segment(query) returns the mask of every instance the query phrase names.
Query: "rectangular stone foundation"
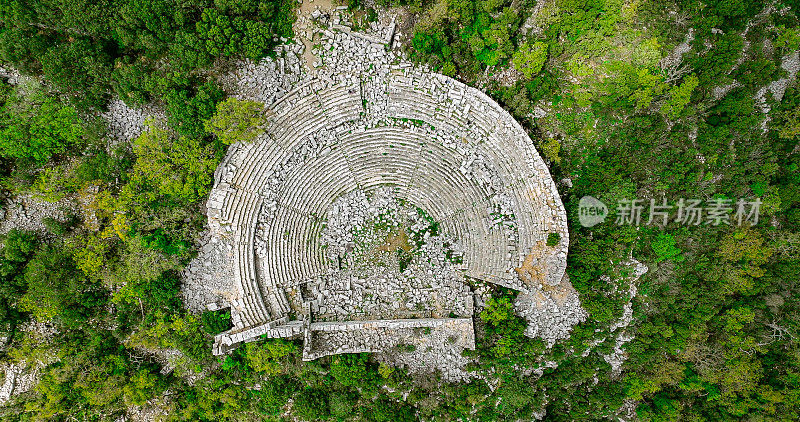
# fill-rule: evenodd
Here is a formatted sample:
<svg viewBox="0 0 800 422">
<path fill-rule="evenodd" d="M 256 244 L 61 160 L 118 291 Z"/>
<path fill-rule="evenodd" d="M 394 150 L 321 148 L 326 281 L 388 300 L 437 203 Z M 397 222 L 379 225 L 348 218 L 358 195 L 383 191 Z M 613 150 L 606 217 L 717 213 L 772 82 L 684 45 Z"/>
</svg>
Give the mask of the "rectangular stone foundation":
<svg viewBox="0 0 800 422">
<path fill-rule="evenodd" d="M 284 319 L 280 321 L 284 325 L 277 325 L 273 322 L 235 333 L 228 332 L 216 335 L 213 350 L 214 355 L 226 354 L 243 343 L 256 341 L 260 338 L 295 338 L 302 335 L 304 342 L 302 359 L 307 362 L 321 357 L 344 353 L 385 352 L 393 348 L 412 345 L 423 339 L 430 341 L 443 342 L 447 341 L 466 349 L 474 350 L 475 343 L 473 322 L 471 318 L 425 318 L 423 319 L 399 319 L 306 323 L 300 319 L 286 323 Z"/>
<path fill-rule="evenodd" d="M 429 319 L 402 319 L 311 323 L 306 334 L 303 352 L 303 360 L 307 361 L 326 356 L 345 353 L 382 352 L 405 345 L 412 345 L 424 337 L 443 337 L 439 339 L 430 339 L 445 342 L 450 337 L 463 348 L 474 350 L 475 344 L 473 322 L 471 318 L 445 318 Z"/>
</svg>

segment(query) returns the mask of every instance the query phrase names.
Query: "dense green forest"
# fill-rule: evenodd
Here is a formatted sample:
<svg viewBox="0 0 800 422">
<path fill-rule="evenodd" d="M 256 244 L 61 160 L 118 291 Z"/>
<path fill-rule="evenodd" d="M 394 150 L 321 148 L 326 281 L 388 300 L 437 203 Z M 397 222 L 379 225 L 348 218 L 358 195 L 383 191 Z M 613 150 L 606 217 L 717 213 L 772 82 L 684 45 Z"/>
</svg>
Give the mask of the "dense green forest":
<svg viewBox="0 0 800 422">
<path fill-rule="evenodd" d="M 404 51 L 412 60 L 489 92 L 529 130 L 557 182 L 569 214 L 570 241 L 567 271 L 590 318 L 552 348 L 523 335 L 526 322 L 512 313 L 513 293 L 497 289 L 479 319 L 475 369 L 482 377 L 467 383 L 447 383 L 378 364 L 367 355 L 343 355 L 302 363 L 299 343 L 277 340 L 250 343 L 221 360 L 211 355 L 212 336 L 227 329 L 231 316 L 222 312 L 188 313 L 181 304 L 179 272 L 196 253 L 193 245 L 205 222 L 201 209 L 213 182 L 213 171 L 233 139 L 214 134 L 228 104 L 216 78 L 219 64 L 238 58 L 261 59 L 292 38 L 296 4 L 290 0 L 104 0 L 100 1 L 0 0 L 0 65 L 36 77 L 23 84 L 0 83 L 0 181 L 5 196 L 33 193 L 45 199 L 82 198 L 97 220 L 83 220 L 79 215 L 47 220 L 47 234 L 13 230 L 4 235 L 0 264 L 0 329 L 5 340 L 0 357 L 5 362 L 41 362 L 37 387 L 0 407 L 3 420 L 112 420 L 147 405 L 163 408 L 166 420 L 448 420 L 527 420 L 546 411 L 545 420 L 595 420 L 615 418 L 628 405 L 642 421 L 800 420 L 800 88 L 791 80 L 781 100 L 760 92 L 771 82 L 792 77 L 783 60 L 800 50 L 799 1 L 765 2 L 742 0 L 542 0 L 381 0 L 374 4 L 350 0 L 352 12 L 402 6 L 413 24 Z M 589 194 L 612 206 L 624 198 L 762 199 L 760 221 L 755 225 L 618 225 L 608 222 L 587 229 L 578 223 L 578 200 Z M 98 113 L 115 96 L 132 106 L 154 103 L 166 110 L 166 125 L 155 123 L 129 146 L 110 143 Z M 616 326 L 629 300 L 630 258 L 646 264 L 649 271 L 636 282 L 626 360 L 618 374 L 604 358 L 617 343 Z M 178 350 L 181 364 L 167 370 L 145 350 Z M 672 66 L 663 58 L 688 39 L 680 66 Z M 519 74 L 510 86 L 498 76 L 509 70 Z M 48 330 L 25 330 L 34 321 Z M 714 89 L 729 86 L 722 97 Z"/>
</svg>

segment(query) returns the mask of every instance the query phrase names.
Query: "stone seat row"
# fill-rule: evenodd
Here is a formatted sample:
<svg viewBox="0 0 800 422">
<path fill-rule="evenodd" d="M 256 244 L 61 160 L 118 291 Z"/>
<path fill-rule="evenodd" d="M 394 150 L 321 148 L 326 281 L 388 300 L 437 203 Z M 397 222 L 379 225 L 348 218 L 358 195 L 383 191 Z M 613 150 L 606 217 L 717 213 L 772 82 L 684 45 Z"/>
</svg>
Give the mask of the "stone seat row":
<svg viewBox="0 0 800 422">
<path fill-rule="evenodd" d="M 291 173 L 287 175 L 287 180 L 279 194 L 278 199 L 281 203 L 308 215 L 320 217 L 324 216 L 327 211 L 329 205 L 342 195 L 357 188 L 357 182 L 354 178 L 350 167 L 344 157 L 335 149 L 326 154 L 310 161 L 305 165 L 299 166 Z"/>
<path fill-rule="evenodd" d="M 417 195 L 431 198 L 427 203 L 416 204 L 426 209 L 426 206 L 433 208 L 443 208 L 438 216 L 440 219 L 445 218 L 457 211 L 466 209 L 478 202 L 483 202 L 486 198 L 485 193 L 474 181 L 469 179 L 453 168 L 426 159 L 425 166 L 418 170 L 408 190 L 411 197 Z"/>
<path fill-rule="evenodd" d="M 320 222 L 280 205 L 275 220 L 268 228 L 264 239 L 268 244 L 267 254 L 263 257 L 264 267 L 272 284 L 278 286 L 291 284 L 295 280 L 302 280 L 316 276 L 325 272 L 327 266 L 324 253 L 319 242 Z"/>
<path fill-rule="evenodd" d="M 446 153 L 439 154 L 431 152 L 436 144 L 425 139 L 414 138 L 396 128 L 375 128 L 363 133 L 353 135 L 340 142 L 342 146 L 339 146 L 348 157 L 352 167 L 357 168 L 363 173 L 371 173 L 370 176 L 385 173 L 396 174 L 407 180 L 425 176 L 427 172 L 419 170 L 434 170 L 450 176 L 453 172 L 455 157 L 448 158 Z M 416 146 L 427 141 L 431 143 L 424 145 Z M 454 188 L 454 182 L 448 185 Z"/>
<path fill-rule="evenodd" d="M 341 155 L 345 157 L 359 186 L 366 189 L 382 184 L 402 186 L 406 186 L 410 180 L 417 166 L 416 151 L 419 147 L 411 145 L 403 145 L 398 143 L 403 139 L 401 135 L 382 129 L 372 129 L 367 131 L 348 135 L 344 137 L 337 147 Z"/>
<path fill-rule="evenodd" d="M 270 293 L 265 295 L 253 265 L 253 251 L 252 244 L 257 213 L 260 209 L 258 196 L 250 192 L 238 191 L 234 196 L 234 200 L 227 204 L 231 209 L 228 213 L 239 217 L 239 221 L 234 223 L 238 233 L 239 247 L 236 256 L 235 269 L 244 309 L 238 319 L 242 324 L 249 325 L 257 324 L 275 316 L 285 314 L 289 308 L 284 293 L 266 289 Z M 258 186 L 251 186 L 252 189 Z M 268 300 L 264 300 L 265 296 Z"/>
<path fill-rule="evenodd" d="M 431 111 L 428 110 L 435 110 L 436 104 L 432 100 L 427 102 L 420 101 L 416 101 L 414 107 L 402 102 L 402 97 L 388 101 L 388 115 L 397 119 L 409 119 L 425 121 L 428 125 L 432 125 L 437 134 L 448 134 L 460 138 L 462 142 L 466 141 L 473 145 L 479 145 L 487 138 L 490 128 L 483 128 L 470 123 L 462 116 L 449 110 Z"/>
<path fill-rule="evenodd" d="M 505 273 L 511 269 L 511 262 L 508 256 L 510 249 L 508 238 L 503 229 L 493 226 L 488 218 L 488 213 L 484 204 L 479 204 L 456 214 L 442 222 L 443 230 L 450 231 L 457 236 L 464 236 L 459 238 L 464 250 L 463 261 L 469 275 L 476 278 L 502 278 Z"/>
<path fill-rule="evenodd" d="M 405 137 L 395 129 L 379 129 L 376 133 L 366 132 L 353 135 L 340 141 L 336 148 L 348 157 L 351 166 L 357 174 L 357 181 L 362 185 L 369 185 L 366 181 L 376 177 L 380 179 L 377 184 L 397 184 L 402 185 L 411 178 L 410 173 L 417 177 L 424 177 L 435 169 L 437 173 L 445 175 L 447 179 L 454 177 L 452 169 L 453 164 L 448 164 L 445 153 L 437 154 L 429 151 L 424 154 L 428 157 L 424 160 L 416 159 L 400 146 Z M 453 193 L 463 188 L 467 180 L 455 181 L 446 184 Z M 414 161 L 418 161 L 427 166 L 422 173 L 414 172 L 421 164 Z M 310 176 L 311 172 L 304 172 L 303 175 Z M 476 199 L 486 194 L 480 193 Z M 352 146 L 355 151 L 347 149 Z M 399 176 L 400 180 L 392 179 Z M 314 210 L 321 210 L 317 206 Z M 367 162 L 363 162 L 366 156 Z M 459 198 L 465 196 L 461 194 Z"/>
<path fill-rule="evenodd" d="M 235 235 L 239 240 L 234 255 L 234 272 L 243 308 L 238 314 L 244 327 L 266 322 L 273 318 L 273 314 L 266 307 L 258 283 L 257 276 L 252 258 L 253 250 L 253 236 L 255 228 L 255 219 L 259 208 L 254 206 L 243 210 L 247 216 L 246 221 L 251 220 L 252 224 L 244 224 L 236 228 Z"/>
<path fill-rule="evenodd" d="M 280 154 L 280 148 L 267 138 L 263 138 L 242 148 L 235 153 L 236 162 L 241 162 L 234 173 L 227 176 L 220 184 L 221 189 L 228 185 L 227 195 L 224 200 L 224 210 L 221 216 L 227 223 L 236 226 L 241 225 L 238 219 L 243 216 L 242 212 L 244 208 L 251 208 L 254 200 L 258 199 L 256 194 L 259 192 L 261 179 L 257 177 L 250 177 L 275 164 Z M 251 160 L 247 157 L 257 157 L 257 160 Z"/>
</svg>

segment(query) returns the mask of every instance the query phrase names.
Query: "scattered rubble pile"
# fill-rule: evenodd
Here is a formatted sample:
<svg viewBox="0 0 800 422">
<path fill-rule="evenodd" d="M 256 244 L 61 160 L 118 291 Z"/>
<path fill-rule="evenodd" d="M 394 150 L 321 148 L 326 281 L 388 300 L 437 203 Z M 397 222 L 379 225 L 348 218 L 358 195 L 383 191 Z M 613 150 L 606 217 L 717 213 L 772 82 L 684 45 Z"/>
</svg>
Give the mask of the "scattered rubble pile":
<svg viewBox="0 0 800 422">
<path fill-rule="evenodd" d="M 295 84 L 300 80 L 304 73 L 301 57 L 304 51 L 304 46 L 301 42 L 295 44 L 281 45 L 276 50 L 276 57 L 265 59 L 257 63 L 247 59 L 237 63 L 233 71 L 222 76 L 220 82 L 224 90 L 233 97 L 243 100 L 255 101 L 270 105 L 290 91 Z"/>
<path fill-rule="evenodd" d="M 6 79 L 9 84 L 13 85 L 17 85 L 21 80 L 25 78 L 25 76 L 21 75 L 17 69 L 12 68 L 8 68 L 0 66 L 0 78 Z"/>
<path fill-rule="evenodd" d="M 0 197 L 0 201 L 4 205 L 0 209 L 0 233 L 7 233 L 10 229 L 28 230 L 43 233 L 48 233 L 44 221 L 49 218 L 59 221 L 65 221 L 71 213 L 80 215 L 81 211 L 78 205 L 69 198 L 53 202 L 46 201 L 34 195 L 27 194 L 14 197 Z"/>
<path fill-rule="evenodd" d="M 445 317 L 451 314 L 467 317 L 472 315 L 472 298 L 463 278 L 456 267 L 463 255 L 455 240 L 447 239 L 438 229 L 438 223 L 420 209 L 396 199 L 392 190 L 387 188 L 376 191 L 371 198 L 363 191 L 356 190 L 339 198 L 330 206 L 321 236 L 321 243 L 329 260 L 328 272 L 307 285 L 313 299 L 311 311 L 321 320 L 378 319 L 388 318 L 420 318 Z"/>
<path fill-rule="evenodd" d="M 427 373 L 436 370 L 441 371 L 443 378 L 454 381 L 468 379 L 470 375 L 462 369 L 470 360 L 460 354 L 463 349 L 475 349 L 474 331 L 471 318 L 451 318 L 447 319 L 377 320 L 340 323 L 312 323 L 309 328 L 309 339 L 305 344 L 304 358 L 313 359 L 333 354 L 363 352 L 377 353 L 376 359 L 392 365 L 401 365 L 407 367 L 411 373 Z"/>
<path fill-rule="evenodd" d="M 107 122 L 108 135 L 111 141 L 110 145 L 118 145 L 116 144 L 128 145 L 142 133 L 148 118 L 152 118 L 165 121 L 166 117 L 163 113 L 152 106 L 148 106 L 141 108 L 135 108 L 127 106 L 122 100 L 114 99 L 109 102 L 107 110 L 99 115 Z"/>
<path fill-rule="evenodd" d="M 541 284 L 519 294 L 515 303 L 516 313 L 525 319 L 528 323 L 525 334 L 530 337 L 540 337 L 545 340 L 547 347 L 552 347 L 557 340 L 567 338 L 572 327 L 586 320 L 588 315 L 581 306 L 577 291 L 572 286 L 566 275 L 560 284 L 553 286 Z"/>
<path fill-rule="evenodd" d="M 523 128 L 485 93 L 405 62 L 391 50 L 393 26 L 366 35 L 353 32 L 330 14 L 318 14 L 314 70 L 303 74 L 299 62 L 303 46 L 282 47 L 279 57 L 239 68 L 235 73 L 247 80 L 229 85 L 243 87 L 241 97 L 264 102 L 267 132 L 250 144 L 234 144 L 215 174 L 215 185 L 206 204 L 209 221 L 209 245 L 189 267 L 184 291 L 191 308 L 231 308 L 233 329 L 216 337 L 213 353 L 220 354 L 260 337 L 303 337 L 305 360 L 331 354 L 369 351 L 413 371 L 441 370 L 448 379 L 464 379 L 462 349 L 474 349 L 474 295 L 469 285 L 496 284 L 522 292 L 516 310 L 530 322 L 529 335 L 540 335 L 550 342 L 566 336 L 572 325 L 585 317 L 573 289 L 564 278 L 568 240 L 565 212 L 549 172 Z M 548 246 L 548 234 L 560 240 Z"/>
<path fill-rule="evenodd" d="M 38 369 L 31 370 L 22 365 L 11 363 L 13 364 L 4 364 L 0 367 L 0 371 L 4 373 L 4 377 L 2 385 L 0 385 L 0 405 L 4 405 L 10 400 L 12 396 L 24 393 L 32 390 L 38 380 Z"/>
<path fill-rule="evenodd" d="M 231 264 L 233 260 L 233 245 L 213 235 L 208 230 L 201 234 L 199 242 L 202 246 L 198 252 L 198 256 L 189 263 L 182 273 L 183 282 L 181 288 L 182 299 L 185 305 L 191 312 L 201 312 L 205 310 L 215 311 L 227 306 L 225 303 L 229 303 L 229 293 L 231 286 L 231 281 L 234 276 Z"/>
<path fill-rule="evenodd" d="M 628 289 L 628 302 L 624 305 L 623 314 L 619 320 L 612 324 L 611 329 L 612 334 L 617 332 L 614 349 L 608 354 L 603 356 L 604 360 L 611 365 L 613 374 L 619 375 L 622 365 L 628 356 L 626 351 L 622 347 L 635 338 L 628 328 L 633 320 L 633 300 L 637 294 L 636 282 L 648 271 L 648 267 L 635 259 L 631 259 L 622 263 L 622 265 L 628 268 L 629 274 L 624 279 Z"/>
</svg>

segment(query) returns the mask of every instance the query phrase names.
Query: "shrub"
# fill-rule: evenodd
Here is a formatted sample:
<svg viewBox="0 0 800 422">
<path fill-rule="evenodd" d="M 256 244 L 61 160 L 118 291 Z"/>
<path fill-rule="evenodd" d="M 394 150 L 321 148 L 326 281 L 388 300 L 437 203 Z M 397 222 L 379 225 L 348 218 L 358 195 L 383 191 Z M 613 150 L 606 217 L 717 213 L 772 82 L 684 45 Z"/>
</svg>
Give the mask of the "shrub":
<svg viewBox="0 0 800 422">
<path fill-rule="evenodd" d="M 338 355 L 333 358 L 330 365 L 330 373 L 342 386 L 353 387 L 370 384 L 374 381 L 374 374 L 368 366 L 368 354 L 363 353 L 361 354 L 350 354 Z"/>
<path fill-rule="evenodd" d="M 410 406 L 404 403 L 395 401 L 385 397 L 382 397 L 375 402 L 365 413 L 366 419 L 371 421 L 380 422 L 409 422 L 414 420 L 414 409 Z"/>
<path fill-rule="evenodd" d="M 295 397 L 294 404 L 294 410 L 296 414 L 306 420 L 311 421 L 322 419 L 326 419 L 331 415 L 329 401 L 329 396 L 327 392 L 318 388 L 307 388 L 302 391 Z"/>
<path fill-rule="evenodd" d="M 546 245 L 552 247 L 558 245 L 561 239 L 560 233 L 554 232 L 553 233 L 549 233 L 547 237 Z"/>
<path fill-rule="evenodd" d="M 514 68 L 521 72 L 526 79 L 532 79 L 541 72 L 547 58 L 548 52 L 548 45 L 543 42 L 537 42 L 533 43 L 527 43 L 519 47 L 513 56 L 512 61 Z"/>
<path fill-rule="evenodd" d="M 56 99 L 37 93 L 30 98 L 20 99 L 13 94 L 0 109 L 0 153 L 3 157 L 17 159 L 37 165 L 41 165 L 50 160 L 52 156 L 63 153 L 73 147 L 83 143 L 85 133 L 84 126 L 75 109 L 65 105 Z"/>
<path fill-rule="evenodd" d="M 212 117 L 215 111 L 217 102 L 221 100 L 224 94 L 216 84 L 207 82 L 200 85 L 194 90 L 183 88 L 174 88 L 167 91 L 164 99 L 168 117 L 169 126 L 179 134 L 185 137 L 193 139 L 201 138 L 206 135 L 204 122 Z"/>
<path fill-rule="evenodd" d="M 205 122 L 205 127 L 206 131 L 215 134 L 223 144 L 228 145 L 238 142 L 251 142 L 258 136 L 264 132 L 263 104 L 255 101 L 244 101 L 233 98 L 229 98 L 219 103 L 213 117 Z"/>
<path fill-rule="evenodd" d="M 297 384 L 290 381 L 287 377 L 281 376 L 270 377 L 262 382 L 260 390 L 252 390 L 252 394 L 258 399 L 256 405 L 258 409 L 268 415 L 276 415 L 280 414 L 294 391 L 297 387 Z"/>
<path fill-rule="evenodd" d="M 293 343 L 280 339 L 270 339 L 262 342 L 247 343 L 244 347 L 244 359 L 247 365 L 255 371 L 263 373 L 267 375 L 275 375 L 279 374 L 286 364 L 292 360 L 294 355 L 298 352 L 298 347 Z"/>
<path fill-rule="evenodd" d="M 680 262 L 684 260 L 681 249 L 677 248 L 675 245 L 675 240 L 673 236 L 667 233 L 659 233 L 656 237 L 652 244 L 652 248 L 656 255 L 656 263 L 667 260 L 671 260 L 676 262 Z"/>
<path fill-rule="evenodd" d="M 205 332 L 213 336 L 226 331 L 231 328 L 231 315 L 230 310 L 225 311 L 219 310 L 221 311 L 206 311 L 202 313 L 201 318 Z"/>
<path fill-rule="evenodd" d="M 358 401 L 358 396 L 359 395 L 343 391 L 337 391 L 330 394 L 330 410 L 333 417 L 341 421 L 350 419 L 352 418 L 354 409 Z"/>
<path fill-rule="evenodd" d="M 84 274 L 76 268 L 71 251 L 61 248 L 57 248 L 49 245 L 40 249 L 29 262 L 24 275 L 28 290 L 20 301 L 20 308 L 32 313 L 40 322 L 52 321 L 71 326 L 84 322 L 93 315 L 96 307 L 105 301 L 105 291 L 98 286 L 86 279 Z"/>
<path fill-rule="evenodd" d="M 185 201 L 194 202 L 206 196 L 213 179 L 213 170 L 217 163 L 210 148 L 201 144 L 198 139 L 181 136 L 175 137 L 168 130 L 150 122 L 145 130 L 134 142 L 133 149 L 137 159 L 132 170 L 132 184 L 146 193 L 150 200 L 154 200 L 157 196 L 162 195 Z"/>
<path fill-rule="evenodd" d="M 73 213 L 69 213 L 63 221 L 50 217 L 46 217 L 42 219 L 42 222 L 49 232 L 57 236 L 64 236 L 80 223 L 80 217 Z"/>
<path fill-rule="evenodd" d="M 23 231 L 15 228 L 9 231 L 6 235 L 3 249 L 3 253 L 5 260 L 16 262 L 26 262 L 37 248 L 39 242 L 35 233 L 30 231 Z"/>
</svg>

